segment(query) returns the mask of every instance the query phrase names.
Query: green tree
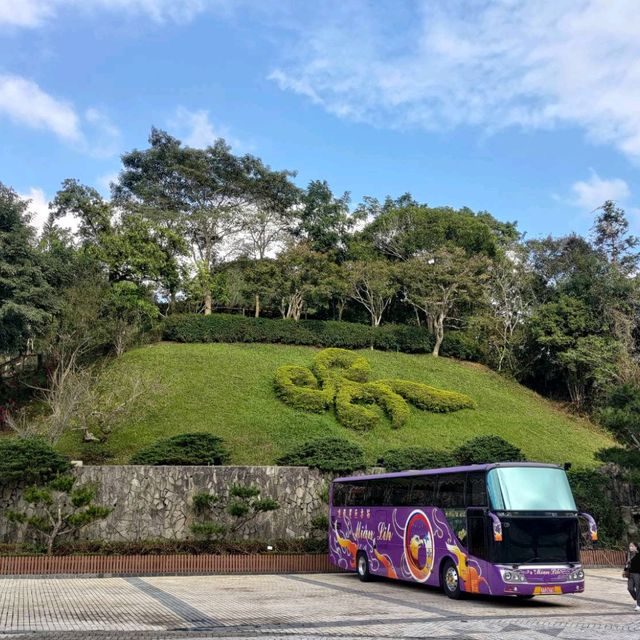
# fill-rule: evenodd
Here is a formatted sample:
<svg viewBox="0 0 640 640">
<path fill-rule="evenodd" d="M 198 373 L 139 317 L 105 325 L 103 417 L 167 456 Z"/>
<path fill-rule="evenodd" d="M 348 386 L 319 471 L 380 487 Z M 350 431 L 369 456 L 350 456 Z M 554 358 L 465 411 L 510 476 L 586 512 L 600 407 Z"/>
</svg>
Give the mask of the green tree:
<svg viewBox="0 0 640 640">
<path fill-rule="evenodd" d="M 52 555 L 59 538 L 76 533 L 90 524 L 107 517 L 114 509 L 94 504 L 97 488 L 88 486 L 75 487 L 76 479 L 73 475 L 61 475 L 43 486 L 32 486 L 23 493 L 24 499 L 33 509 L 23 512 L 12 510 L 6 512 L 8 519 L 26 525 L 44 538 L 48 555 Z"/>
<path fill-rule="evenodd" d="M 290 318 L 294 320 L 299 320 L 304 310 L 315 304 L 320 304 L 328 299 L 330 294 L 328 286 L 330 263 L 326 255 L 312 250 L 307 244 L 301 243 L 290 246 L 278 256 L 276 262 L 278 287 L 280 303 L 280 311 L 283 318 Z"/>
<path fill-rule="evenodd" d="M 47 281 L 44 261 L 35 244 L 35 232 L 28 224 L 27 205 L 14 191 L 0 183 L 0 354 L 13 355 L 26 352 L 31 341 L 44 333 L 57 308 L 57 300 L 54 290 Z"/>
<path fill-rule="evenodd" d="M 191 529 L 195 535 L 209 540 L 226 537 L 236 537 L 245 530 L 248 524 L 253 521 L 261 514 L 277 510 L 281 507 L 274 498 L 261 498 L 261 488 L 251 485 L 232 484 L 227 497 L 206 493 L 199 493 L 194 496 L 193 503 L 197 521 L 192 524 Z"/>
<path fill-rule="evenodd" d="M 235 238 L 252 214 L 283 213 L 296 199 L 296 191 L 288 179 L 294 174 L 288 171 L 274 172 L 259 159 L 250 155 L 236 156 L 222 138 L 204 150 L 185 146 L 177 139 L 160 130 L 152 129 L 148 149 L 131 151 L 122 157 L 124 168 L 115 189 L 116 200 L 139 211 L 146 218 L 173 230 L 186 239 L 189 247 L 187 254 L 195 265 L 202 265 L 207 272 L 213 275 L 225 259 L 229 241 Z M 257 225 L 256 239 L 258 250 L 266 250 L 265 237 L 260 238 L 260 224 L 268 226 L 271 221 L 262 217 Z M 204 314 L 210 314 L 212 310 L 212 292 L 206 289 L 203 300 Z"/>
<path fill-rule="evenodd" d="M 640 258 L 640 254 L 635 250 L 640 242 L 638 238 L 628 233 L 629 224 L 624 210 L 616 206 L 613 201 L 608 200 L 598 209 L 599 213 L 592 230 L 594 246 L 603 253 L 611 264 L 629 274 L 637 268 Z"/>
<path fill-rule="evenodd" d="M 457 210 L 447 207 L 432 208 L 406 200 L 397 207 L 382 207 L 379 212 L 373 207 L 374 218 L 364 229 L 360 237 L 385 255 L 393 259 L 403 260 L 447 247 L 452 248 L 457 247 L 463 249 L 468 255 L 481 254 L 492 257 L 498 253 L 500 237 L 487 222 L 489 214 L 484 214 L 480 217 L 468 208 Z"/>
<path fill-rule="evenodd" d="M 50 207 L 56 218 L 71 214 L 77 217 L 80 222 L 78 233 L 86 251 L 103 266 L 107 273 L 109 282 L 129 281 L 139 284 L 150 280 L 174 292 L 179 280 L 178 264 L 175 258 L 176 249 L 182 242 L 179 236 L 171 230 L 161 227 L 157 228 L 137 214 L 125 210 L 117 214 L 114 204 L 103 199 L 95 189 L 80 184 L 75 180 L 65 180 Z"/>
<path fill-rule="evenodd" d="M 380 259 L 360 260 L 347 262 L 343 266 L 350 289 L 350 297 L 364 307 L 369 314 L 372 326 L 379 326 L 385 311 L 398 291 L 399 287 L 396 278 L 396 269 L 389 261 Z"/>
<path fill-rule="evenodd" d="M 467 256 L 461 248 L 439 249 L 432 253 L 410 258 L 400 265 L 400 270 L 405 300 L 416 309 L 424 313 L 428 326 L 435 336 L 433 355 L 437 357 L 443 340 L 446 324 L 463 305 L 470 305 L 483 297 L 487 275 L 488 261 L 482 256 Z"/>
<path fill-rule="evenodd" d="M 330 252 L 337 256 L 345 257 L 349 236 L 359 216 L 351 216 L 349 211 L 350 195 L 346 192 L 340 197 L 335 197 L 326 181 L 315 180 L 310 182 L 302 197 L 301 208 L 296 212 L 297 222 L 293 230 L 295 236 L 305 241 L 312 250 L 324 253 Z"/>
</svg>

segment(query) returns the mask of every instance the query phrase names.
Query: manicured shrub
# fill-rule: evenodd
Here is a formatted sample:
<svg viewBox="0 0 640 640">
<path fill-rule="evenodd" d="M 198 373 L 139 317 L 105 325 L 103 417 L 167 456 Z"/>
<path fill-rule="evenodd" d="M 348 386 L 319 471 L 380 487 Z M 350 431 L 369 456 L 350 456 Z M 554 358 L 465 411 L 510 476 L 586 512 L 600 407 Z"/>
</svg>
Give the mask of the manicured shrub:
<svg viewBox="0 0 640 640">
<path fill-rule="evenodd" d="M 379 382 L 389 387 L 395 392 L 419 408 L 428 411 L 440 413 L 452 412 L 467 408 L 474 408 L 474 403 L 472 399 L 461 393 L 438 389 L 424 384 L 406 380 L 396 379 L 386 379 Z"/>
<path fill-rule="evenodd" d="M 273 343 L 357 349 L 373 347 L 380 350 L 400 351 L 410 353 L 429 353 L 433 347 L 433 338 L 424 327 L 390 324 L 374 327 L 365 324 L 344 322 L 315 320 L 302 320 L 298 321 L 262 318 L 217 313 L 207 316 L 196 314 L 175 314 L 165 320 L 163 336 L 165 340 L 189 343 L 214 342 Z"/>
<path fill-rule="evenodd" d="M 523 453 L 520 449 L 498 436 L 490 435 L 486 436 L 480 436 L 467 441 L 452 452 L 457 463 L 461 465 L 480 464 L 497 462 L 520 461 L 524 461 L 525 457 Z"/>
<path fill-rule="evenodd" d="M 372 405 L 375 400 L 375 396 L 367 386 L 344 380 L 339 385 L 335 400 L 335 405 L 338 421 L 344 426 L 348 428 L 360 431 L 370 430 L 377 424 L 380 418 L 380 411 L 366 405 Z"/>
<path fill-rule="evenodd" d="M 388 472 L 403 471 L 413 469 L 431 469 L 455 466 L 456 462 L 451 452 L 442 451 L 421 447 L 407 447 L 389 450 L 380 461 Z"/>
<path fill-rule="evenodd" d="M 220 465 L 228 461 L 229 455 L 222 439 L 214 435 L 203 433 L 194 433 L 190 434 L 183 434 L 160 440 L 153 444 L 138 451 L 131 459 L 131 465 Z"/>
<path fill-rule="evenodd" d="M 345 378 L 352 381 L 359 382 L 367 382 L 371 373 L 371 368 L 369 362 L 362 356 L 352 351 L 339 348 L 327 348 L 319 352 L 314 358 L 313 369 L 318 377 L 323 382 L 327 382 L 333 379 L 340 379 Z"/>
<path fill-rule="evenodd" d="M 312 439 L 296 446 L 276 460 L 278 465 L 307 466 L 332 473 L 347 473 L 364 468 L 366 464 L 363 450 L 360 446 L 342 438 L 330 437 Z"/>
<path fill-rule="evenodd" d="M 612 447 L 599 450 L 595 455 L 596 459 L 604 462 L 613 463 L 627 469 L 640 470 L 640 451 L 627 449 L 620 447 Z"/>
<path fill-rule="evenodd" d="M 47 483 L 57 476 L 66 472 L 71 468 L 68 459 L 56 452 L 48 443 L 40 439 L 2 438 L 0 442 L 0 487 L 18 484 L 29 485 L 39 485 Z"/>
<path fill-rule="evenodd" d="M 322 412 L 333 402 L 331 390 L 319 388 L 318 381 L 308 368 L 291 365 L 285 365 L 277 369 L 274 382 L 276 393 L 282 401 L 295 408 L 313 412 Z"/>
<path fill-rule="evenodd" d="M 440 354 L 447 357 L 476 362 L 482 361 L 486 361 L 486 353 L 483 352 L 483 341 L 474 336 L 462 331 L 447 331 L 444 336 L 443 342 L 440 349 Z"/>
<path fill-rule="evenodd" d="M 374 401 L 382 408 L 391 421 L 391 425 L 394 429 L 398 428 L 408 420 L 410 415 L 410 408 L 405 400 L 388 386 L 382 382 L 372 382 L 365 385 L 367 392 L 369 392 Z"/>
</svg>

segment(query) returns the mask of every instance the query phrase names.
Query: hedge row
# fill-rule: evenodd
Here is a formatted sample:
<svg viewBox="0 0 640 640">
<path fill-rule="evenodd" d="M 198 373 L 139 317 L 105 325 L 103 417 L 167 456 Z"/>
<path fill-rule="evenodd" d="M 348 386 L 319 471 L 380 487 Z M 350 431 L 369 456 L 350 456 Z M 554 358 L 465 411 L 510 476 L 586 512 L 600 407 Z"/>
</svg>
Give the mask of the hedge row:
<svg viewBox="0 0 640 640">
<path fill-rule="evenodd" d="M 178 314 L 170 316 L 164 321 L 163 338 L 170 341 L 189 343 L 223 342 L 228 343 L 275 343 L 324 347 L 334 347 L 355 349 L 372 347 L 377 349 L 415 353 L 431 352 L 433 348 L 433 338 L 423 326 L 388 324 L 377 327 L 356 323 L 316 320 L 303 320 L 297 321 L 254 317 L 216 313 L 208 316 L 196 314 Z M 476 341 L 458 332 L 447 332 L 441 350 L 441 355 L 468 360 L 477 360 L 480 356 Z"/>
</svg>

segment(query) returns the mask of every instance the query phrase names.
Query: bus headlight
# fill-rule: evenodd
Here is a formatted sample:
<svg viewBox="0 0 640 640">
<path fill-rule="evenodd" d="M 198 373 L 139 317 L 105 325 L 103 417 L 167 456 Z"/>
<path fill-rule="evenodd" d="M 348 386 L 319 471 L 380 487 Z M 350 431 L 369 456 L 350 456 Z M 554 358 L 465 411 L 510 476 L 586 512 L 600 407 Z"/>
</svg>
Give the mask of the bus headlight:
<svg viewBox="0 0 640 640">
<path fill-rule="evenodd" d="M 569 577 L 569 580 L 574 581 L 578 581 L 583 580 L 585 575 L 583 569 L 579 569 L 572 572 Z"/>
<path fill-rule="evenodd" d="M 526 582 L 526 580 L 523 574 L 515 570 L 501 570 L 501 574 L 504 581 L 509 583 Z"/>
</svg>

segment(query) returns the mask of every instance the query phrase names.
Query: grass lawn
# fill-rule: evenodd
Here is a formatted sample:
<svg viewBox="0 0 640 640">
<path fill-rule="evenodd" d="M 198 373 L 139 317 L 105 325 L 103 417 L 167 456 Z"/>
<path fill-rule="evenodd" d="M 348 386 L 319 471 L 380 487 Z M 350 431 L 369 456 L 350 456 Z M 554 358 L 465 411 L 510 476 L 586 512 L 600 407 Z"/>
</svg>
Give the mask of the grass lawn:
<svg viewBox="0 0 640 640">
<path fill-rule="evenodd" d="M 185 344 L 161 343 L 131 350 L 112 365 L 108 375 L 118 376 L 120 369 L 134 370 L 143 377 L 155 381 L 154 392 L 140 406 L 136 419 L 114 431 L 107 445 L 114 455 L 112 463 L 127 463 L 133 452 L 163 437 L 186 432 L 208 432 L 220 436 L 227 442 L 232 454 L 231 464 L 272 464 L 275 458 L 294 444 L 316 436 L 332 435 L 345 437 L 364 446 L 370 464 L 392 447 L 424 446 L 447 450 L 472 437 L 485 434 L 498 434 L 522 449 L 529 459 L 560 463 L 569 460 L 577 467 L 594 466 L 593 452 L 614 443 L 608 435 L 588 421 L 567 415 L 555 405 L 514 382 L 505 379 L 481 366 L 428 355 L 414 355 L 364 350 L 360 352 L 372 363 L 373 378 L 400 377 L 467 394 L 478 404 L 476 409 L 441 415 L 411 409 L 411 418 L 400 429 L 392 430 L 386 418 L 369 432 L 354 432 L 340 425 L 331 412 L 312 414 L 293 409 L 279 401 L 272 390 L 275 369 L 282 364 L 310 365 L 316 349 L 260 344 Z M 82 458 L 83 445 L 78 433 L 66 435 L 59 447 L 75 458 Z"/>
</svg>

